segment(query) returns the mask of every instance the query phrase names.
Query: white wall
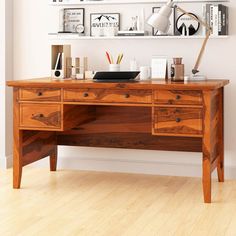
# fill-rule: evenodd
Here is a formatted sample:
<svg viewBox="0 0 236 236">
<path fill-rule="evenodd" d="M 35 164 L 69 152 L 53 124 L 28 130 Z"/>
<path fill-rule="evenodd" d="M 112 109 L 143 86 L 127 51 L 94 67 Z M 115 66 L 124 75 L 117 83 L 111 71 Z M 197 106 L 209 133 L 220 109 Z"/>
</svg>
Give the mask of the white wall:
<svg viewBox="0 0 236 236">
<path fill-rule="evenodd" d="M 201 155 L 194 153 L 184 153 L 112 149 L 92 148 L 61 147 L 59 154 L 59 165 L 63 168 L 71 168 L 120 171 L 180 175 L 197 176 L 201 175 Z M 50 44 L 54 42 L 49 41 L 47 34 L 57 30 L 58 11 L 54 8 L 47 6 L 47 0 L 36 1 L 32 0 L 14 0 L 14 80 L 45 76 L 50 75 Z M 167 55 L 170 59 L 174 56 L 183 56 L 188 74 L 191 69 L 202 41 L 198 39 L 189 40 L 187 39 L 164 39 L 160 40 L 130 40 L 68 41 L 63 43 L 71 43 L 73 47 L 73 55 L 88 56 L 89 58 L 90 67 L 96 70 L 103 69 L 107 67 L 104 56 L 104 51 L 107 50 L 113 53 L 123 52 L 125 56 L 123 66 L 124 69 L 128 67 L 129 60 L 135 57 L 138 61 L 140 65 L 148 65 L 152 55 Z M 212 78 L 218 78 L 231 79 L 231 84 L 225 88 L 225 128 L 226 164 L 227 168 L 226 175 L 229 177 L 236 177 L 233 173 L 233 169 L 236 168 L 236 147 L 235 143 L 236 137 L 236 127 L 235 123 L 236 117 L 236 92 L 235 94 L 236 84 L 235 78 L 236 70 L 235 58 L 236 46 L 236 2 L 233 0 L 230 4 L 230 32 L 231 36 L 227 39 L 212 39 L 209 43 L 201 67 L 201 72 Z M 106 6 L 100 7 L 96 6 L 86 9 L 90 12 L 97 12 L 102 9 L 106 12 L 121 12 L 124 17 L 131 13 L 137 14 L 143 6 L 124 6 Z M 147 15 L 151 12 L 151 5 L 145 7 Z M 201 5 L 194 5 L 194 8 L 200 9 Z M 48 162 L 44 160 L 40 164 L 47 164 Z M 187 8 L 191 9 L 192 5 L 186 5 Z"/>
<path fill-rule="evenodd" d="M 1 40 L 0 49 L 0 98 L 1 102 L 0 115 L 0 167 L 6 168 L 6 167 L 11 165 L 11 161 L 12 157 L 11 155 L 12 151 L 12 90 L 6 88 L 5 84 L 7 80 L 13 80 L 13 49 L 12 51 L 13 43 L 12 39 L 13 25 L 13 17 L 12 13 L 13 9 L 13 4 L 12 0 L 0 0 L 0 42 Z"/>
</svg>

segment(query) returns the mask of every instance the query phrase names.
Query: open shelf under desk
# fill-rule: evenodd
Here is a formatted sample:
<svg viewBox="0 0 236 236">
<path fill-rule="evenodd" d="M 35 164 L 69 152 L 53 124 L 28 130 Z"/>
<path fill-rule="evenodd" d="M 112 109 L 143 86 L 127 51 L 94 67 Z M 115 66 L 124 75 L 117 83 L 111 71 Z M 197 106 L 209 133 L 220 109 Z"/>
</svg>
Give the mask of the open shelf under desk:
<svg viewBox="0 0 236 236">
<path fill-rule="evenodd" d="M 114 0 L 94 1 L 89 1 L 71 0 L 64 0 L 61 2 L 60 2 L 57 0 L 57 2 L 53 2 L 53 0 L 49 0 L 49 5 L 55 6 L 72 5 L 107 5 L 133 4 L 151 4 L 166 3 L 166 0 L 156 0 L 158 1 L 150 0 Z M 220 0 L 222 1 L 216 0 L 183 0 L 179 1 L 175 1 L 173 2 L 180 3 L 220 3 L 229 2 L 229 0 Z"/>
<path fill-rule="evenodd" d="M 48 35 L 50 40 L 143 40 L 141 39 L 150 40 L 155 40 L 174 39 L 183 39 L 181 40 L 188 39 L 203 39 L 206 37 L 202 35 L 190 36 L 116 36 L 106 37 L 108 36 L 102 37 L 84 36 L 80 36 L 77 34 L 63 34 L 51 33 Z M 229 38 L 229 35 L 224 35 L 226 36 L 210 36 L 210 39 L 224 39 Z"/>
</svg>

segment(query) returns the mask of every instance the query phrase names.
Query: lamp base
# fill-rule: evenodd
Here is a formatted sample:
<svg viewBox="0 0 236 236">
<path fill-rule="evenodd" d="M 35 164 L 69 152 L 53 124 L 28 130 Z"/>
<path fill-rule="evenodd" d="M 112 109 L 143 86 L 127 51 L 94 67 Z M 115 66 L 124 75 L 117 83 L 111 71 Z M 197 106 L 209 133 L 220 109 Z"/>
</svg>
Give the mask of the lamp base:
<svg viewBox="0 0 236 236">
<path fill-rule="evenodd" d="M 188 76 L 185 76 L 185 81 L 203 81 L 207 80 L 207 77 L 204 75 L 194 75 L 192 74 Z"/>
</svg>

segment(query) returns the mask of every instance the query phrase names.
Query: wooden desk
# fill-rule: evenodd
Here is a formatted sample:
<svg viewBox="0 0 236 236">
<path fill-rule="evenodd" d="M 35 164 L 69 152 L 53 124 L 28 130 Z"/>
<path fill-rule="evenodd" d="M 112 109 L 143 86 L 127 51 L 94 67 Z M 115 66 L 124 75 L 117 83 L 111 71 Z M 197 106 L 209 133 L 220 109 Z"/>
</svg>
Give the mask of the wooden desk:
<svg viewBox="0 0 236 236">
<path fill-rule="evenodd" d="M 14 188 L 20 188 L 22 172 L 22 167 L 50 155 L 50 171 L 56 171 L 57 159 L 57 145 L 105 147 L 175 151 L 203 152 L 202 167 L 202 180 L 205 203 L 211 203 L 211 173 L 217 168 L 219 181 L 224 182 L 224 155 L 223 122 L 223 87 L 230 82 L 226 80 L 212 80 L 201 82 L 173 83 L 169 81 L 149 81 L 133 83 L 97 83 L 90 81 L 53 81 L 49 78 L 18 81 L 11 81 L 6 84 L 14 87 L 14 169 L 13 184 Z"/>
</svg>

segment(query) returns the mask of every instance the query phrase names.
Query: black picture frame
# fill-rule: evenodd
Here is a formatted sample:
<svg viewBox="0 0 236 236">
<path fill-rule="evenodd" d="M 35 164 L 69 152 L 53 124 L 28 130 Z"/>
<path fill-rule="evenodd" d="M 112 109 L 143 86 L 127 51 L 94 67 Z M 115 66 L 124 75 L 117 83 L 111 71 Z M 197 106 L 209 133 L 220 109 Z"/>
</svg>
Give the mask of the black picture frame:
<svg viewBox="0 0 236 236">
<path fill-rule="evenodd" d="M 93 25 L 92 19 L 93 15 L 97 15 L 98 17 L 102 15 L 116 15 L 118 18 L 118 30 L 120 30 L 120 23 L 121 21 L 120 17 L 120 13 L 91 13 L 90 16 L 90 36 L 94 36 L 92 29 L 93 31 L 92 23 Z M 103 28 L 105 27 L 100 27 Z"/>
<path fill-rule="evenodd" d="M 64 10 L 64 16 L 66 13 L 66 11 L 82 11 L 82 24 L 78 24 L 77 26 L 79 25 L 83 25 L 84 29 L 85 29 L 85 8 L 66 8 L 62 9 Z M 76 26 L 74 30 L 70 30 L 71 28 L 72 27 L 66 28 L 65 23 L 64 21 L 64 31 L 72 33 L 78 33 L 76 30 Z M 84 31 L 81 33 L 85 33 L 85 30 Z"/>
<path fill-rule="evenodd" d="M 185 15 L 188 17 L 185 13 L 183 13 L 179 15 L 175 21 L 175 35 L 182 35 L 182 34 L 179 28 L 178 27 L 178 22 L 181 18 L 182 17 Z M 200 27 L 200 23 L 197 21 L 196 21 L 198 25 L 197 28 L 194 33 L 192 33 L 190 32 L 189 36 L 193 36 L 194 35 L 199 31 Z M 190 14 L 197 18 L 198 20 L 198 16 L 195 14 L 191 12 L 188 12 L 188 14 Z"/>
</svg>

